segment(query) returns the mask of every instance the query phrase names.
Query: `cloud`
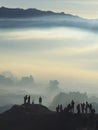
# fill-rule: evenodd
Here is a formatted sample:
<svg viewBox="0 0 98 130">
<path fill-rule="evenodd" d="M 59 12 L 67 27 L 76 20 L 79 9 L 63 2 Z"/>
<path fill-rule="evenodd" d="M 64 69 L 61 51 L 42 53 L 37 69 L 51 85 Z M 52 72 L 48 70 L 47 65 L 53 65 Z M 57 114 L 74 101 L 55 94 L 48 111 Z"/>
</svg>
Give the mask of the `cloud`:
<svg viewBox="0 0 98 130">
<path fill-rule="evenodd" d="M 0 34 L 0 38 L 2 39 L 7 38 L 5 39 L 12 40 L 10 39 L 14 40 L 18 40 L 16 41 L 20 40 L 24 40 L 28 39 L 26 40 L 35 39 L 35 40 L 38 39 L 36 40 L 45 39 L 43 40 L 48 39 L 46 40 L 50 39 L 54 39 L 58 38 L 59 40 L 62 39 L 66 39 L 64 38 L 70 39 L 74 39 L 72 38 L 77 37 L 77 40 L 81 40 L 85 35 L 86 38 L 87 33 L 84 32 L 83 34 L 81 31 L 68 28 L 61 28 L 63 27 L 59 28 L 58 26 L 58 28 L 44 29 L 29 29 L 23 30 L 25 29 L 21 30 L 18 30 L 13 32 L 13 30 L 9 32 L 9 31 L 4 32 L 4 33 L 3 35 L 1 31 Z M 71 35 L 68 34 L 72 33 L 71 34 Z M 23 43 L 18 43 L 21 44 Z M 56 30 L 58 29 L 58 31 Z M 78 34 L 78 38 L 77 36 Z"/>
<path fill-rule="evenodd" d="M 1 23 L 0 26 L 1 29 L 7 28 L 8 29 L 14 29 L 12 28 L 17 29 L 15 28 L 20 29 L 25 28 L 23 29 L 30 28 L 36 29 L 38 28 L 43 29 L 57 27 L 69 27 L 78 28 L 94 32 L 98 32 L 98 20 L 93 20 L 81 19 L 81 18 L 68 15 L 64 15 L 66 16 L 51 16 L 41 17 L 26 19 L 4 19 L 2 20 L 1 18 L 0 23 Z M 18 35 L 15 31 L 13 31 L 14 35 L 15 33 L 17 34 L 15 35 L 19 38 L 22 38 L 22 37 L 19 33 Z M 9 36 L 10 37 L 12 35 L 10 31 Z M 6 32 L 3 31 L 5 34 L 6 36 Z M 35 36 L 36 39 L 36 32 L 34 36 Z M 44 33 L 43 30 L 42 33 Z M 24 38 L 26 37 L 23 37 L 23 39 Z M 31 33 L 32 35 L 32 32 Z"/>
<path fill-rule="evenodd" d="M 89 78 L 91 83 L 93 82 L 97 82 L 97 63 L 98 49 L 97 40 L 98 42 L 97 34 L 82 30 L 78 29 L 68 28 L 52 28 L 50 29 L 44 29 L 40 30 L 40 29 L 29 30 L 22 29 L 24 30 L 11 30 L 6 32 L 6 35 L 1 32 L 0 33 L 2 35 L 9 38 L 9 34 L 10 34 L 11 40 L 5 39 L 7 38 L 2 38 L 1 41 L 0 46 L 1 50 L 0 61 L 1 59 L 0 67 L 0 71 L 10 70 L 11 71 L 18 76 L 27 75 L 31 73 L 35 75 L 38 80 L 48 80 L 51 76 L 53 80 L 56 76 L 56 78 L 61 80 L 67 77 L 72 78 L 80 80 L 84 82 L 89 82 Z M 20 39 L 22 37 L 20 36 L 27 37 L 27 39 Z M 17 35 L 19 35 L 19 40 L 17 36 Z M 95 64 L 96 62 L 96 66 L 95 68 Z"/>
<path fill-rule="evenodd" d="M 3 34 L 1 30 L 0 32 L 0 36 L 1 40 L 0 45 L 0 72 L 9 70 L 19 77 L 26 77 L 23 75 L 27 75 L 31 74 L 35 76 L 33 77 L 36 77 L 37 81 L 45 82 L 56 79 L 60 81 L 61 83 L 64 82 L 66 87 L 66 84 L 67 86 L 66 80 L 70 81 L 71 85 L 70 84 L 70 89 L 72 89 L 71 87 L 75 81 L 75 83 L 79 82 L 80 84 L 84 83 L 84 87 L 86 87 L 86 84 L 98 84 L 98 52 L 98 44 L 97 46 L 98 39 L 97 32 L 92 31 L 88 29 L 86 30 L 79 28 L 71 27 L 66 27 L 62 28 L 64 27 L 40 28 L 21 28 L 15 29 L 17 28 L 3 30 Z M 97 22 L 96 20 L 93 24 L 92 22 L 92 27 L 97 27 Z M 74 85 L 74 89 L 78 87 L 78 85 L 75 87 Z M 83 89 L 79 87 L 78 89 L 83 90 Z M 28 75 L 26 79 L 29 78 Z M 86 27 L 89 25 L 85 25 Z M 93 85 L 91 85 L 92 87 L 93 89 Z M 48 20 L 47 18 L 46 23 Z M 80 22 L 79 25 L 80 27 Z"/>
<path fill-rule="evenodd" d="M 20 80 L 14 77 L 12 73 L 8 71 L 7 72 L 3 72 L 0 74 L 0 86 L 2 88 L 3 85 L 6 88 L 6 87 L 15 87 L 15 86 L 21 86 L 22 87 L 22 86 L 28 86 L 29 87 L 29 86 L 33 86 L 34 80 L 33 77 L 31 75 L 30 76 L 25 76 L 21 78 Z M 13 77 L 14 77 L 14 78 Z"/>
</svg>

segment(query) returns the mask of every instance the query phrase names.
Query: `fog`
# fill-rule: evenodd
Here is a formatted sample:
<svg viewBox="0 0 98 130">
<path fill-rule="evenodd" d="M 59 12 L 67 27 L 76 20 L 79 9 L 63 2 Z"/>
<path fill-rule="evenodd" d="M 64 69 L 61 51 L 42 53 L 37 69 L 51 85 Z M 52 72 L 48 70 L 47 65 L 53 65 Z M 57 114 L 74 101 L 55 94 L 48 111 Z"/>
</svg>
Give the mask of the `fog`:
<svg viewBox="0 0 98 130">
<path fill-rule="evenodd" d="M 97 31 L 98 27 L 97 20 L 89 20 L 78 18 L 79 17 L 73 18 L 73 17 L 69 19 L 69 17 L 64 18 L 62 17 L 58 18 L 44 17 L 40 18 L 20 19 L 0 19 L 0 102 L 2 105 L 7 104 L 19 103 L 23 103 L 23 98 L 25 94 L 31 95 L 34 99 L 38 104 L 38 98 L 40 95 L 43 96 L 44 104 L 49 104 L 52 100 L 54 96 L 61 92 L 68 92 L 72 91 L 84 93 L 86 92 L 89 95 L 98 95 L 98 40 Z"/>
<path fill-rule="evenodd" d="M 70 15 L 66 14 L 65 16 L 61 15 L 47 16 L 38 17 L 28 18 L 29 19 L 25 18 L 21 19 L 22 18 L 12 18 L 0 19 L 0 27 L 1 29 L 20 28 L 41 28 L 39 29 L 46 28 L 62 27 L 69 27 L 78 28 L 91 31 L 96 32 L 98 32 L 98 19 L 84 19 L 77 16 Z"/>
<path fill-rule="evenodd" d="M 0 104 L 1 104 L 0 106 L 11 104 L 20 104 L 24 103 L 24 96 L 26 95 L 30 95 L 31 97 L 31 104 L 33 100 L 35 103 L 39 103 L 39 97 L 42 96 L 44 102 L 42 103 L 45 105 L 49 105 L 53 98 L 63 90 L 59 88 L 59 81 L 55 80 L 51 80 L 45 84 L 46 83 L 40 83 L 34 80 L 34 78 L 30 75 L 31 76 L 26 76 L 22 77 L 19 79 L 18 79 L 15 77 L 14 76 L 11 72 L 4 72 L 0 74 Z"/>
</svg>

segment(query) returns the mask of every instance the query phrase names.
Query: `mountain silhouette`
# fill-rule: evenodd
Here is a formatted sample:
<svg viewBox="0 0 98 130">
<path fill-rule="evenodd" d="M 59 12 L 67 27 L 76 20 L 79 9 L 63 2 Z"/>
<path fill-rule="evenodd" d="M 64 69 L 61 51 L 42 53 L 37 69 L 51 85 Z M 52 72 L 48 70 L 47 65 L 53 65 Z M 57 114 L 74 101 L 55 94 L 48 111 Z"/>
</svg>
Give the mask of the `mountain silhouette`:
<svg viewBox="0 0 98 130">
<path fill-rule="evenodd" d="M 60 113 L 51 111 L 46 107 L 42 105 L 38 104 L 24 104 L 20 105 L 15 105 L 10 109 L 9 110 L 4 112 L 5 113 L 0 114 L 0 129 L 3 130 L 78 130 L 76 129 L 80 130 L 86 128 L 84 129 L 95 130 L 96 122 L 98 120 L 98 116 L 96 113 L 95 117 L 92 118 L 90 115 L 84 116 L 85 115 L 80 115 L 69 113 Z"/>
<path fill-rule="evenodd" d="M 50 11 L 43 11 L 33 8 L 26 9 L 16 8 L 11 8 L 1 7 L 0 10 L 0 18 L 22 18 L 31 17 L 44 16 L 61 15 L 61 16 L 64 15 L 73 17 L 77 17 L 70 14 L 65 14 L 64 12 L 58 13 Z"/>
</svg>

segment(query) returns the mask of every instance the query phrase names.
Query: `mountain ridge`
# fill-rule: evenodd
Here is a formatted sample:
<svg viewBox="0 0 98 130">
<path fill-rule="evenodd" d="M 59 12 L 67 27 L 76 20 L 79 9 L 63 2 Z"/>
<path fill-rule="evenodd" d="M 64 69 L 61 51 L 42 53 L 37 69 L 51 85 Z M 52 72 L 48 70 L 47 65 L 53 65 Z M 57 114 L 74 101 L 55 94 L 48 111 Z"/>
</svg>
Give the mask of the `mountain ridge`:
<svg viewBox="0 0 98 130">
<path fill-rule="evenodd" d="M 63 12 L 57 13 L 59 12 L 47 11 L 41 10 L 34 8 L 22 9 L 24 8 L 12 8 L 2 7 L 4 6 L 0 7 L 0 18 L 19 18 L 17 17 L 21 18 L 19 17 L 26 18 L 30 17 L 45 16 L 50 16 L 53 15 L 51 16 L 57 15 L 64 16 L 75 17 L 79 17 L 71 14 L 66 14 Z"/>
<path fill-rule="evenodd" d="M 50 11 L 43 11 L 33 8 L 26 9 L 16 8 L 11 8 L 1 7 L 0 10 L 0 28 L 4 29 L 13 28 L 44 28 L 62 27 L 68 27 L 77 28 L 85 30 L 95 32 L 93 33 L 98 32 L 98 19 L 88 19 L 77 16 L 70 14 L 65 14 L 64 12 L 58 13 Z"/>
</svg>

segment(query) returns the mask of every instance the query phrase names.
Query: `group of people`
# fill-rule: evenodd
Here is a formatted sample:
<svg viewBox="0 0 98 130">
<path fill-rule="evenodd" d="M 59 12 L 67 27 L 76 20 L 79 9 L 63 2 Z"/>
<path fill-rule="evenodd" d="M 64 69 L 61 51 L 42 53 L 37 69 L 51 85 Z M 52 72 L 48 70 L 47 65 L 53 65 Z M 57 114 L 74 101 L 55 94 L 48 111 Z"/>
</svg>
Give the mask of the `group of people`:
<svg viewBox="0 0 98 130">
<path fill-rule="evenodd" d="M 28 96 L 29 95 L 25 95 L 24 98 L 24 104 L 30 104 L 30 95 Z"/>
<path fill-rule="evenodd" d="M 73 99 L 71 103 L 67 105 L 68 106 L 64 108 L 64 110 L 62 104 L 57 106 L 56 109 L 57 112 L 64 112 L 62 111 L 67 112 L 73 112 L 74 114 L 74 109 L 75 101 L 74 103 Z"/>
<path fill-rule="evenodd" d="M 25 95 L 24 98 L 24 104 L 30 104 L 31 101 L 29 100 L 31 99 L 30 95 Z M 42 97 L 40 95 L 39 100 L 39 104 L 42 104 Z M 34 104 L 34 100 L 32 100 L 32 104 Z"/>
<path fill-rule="evenodd" d="M 87 102 L 86 103 L 82 103 L 77 105 L 77 112 L 78 114 L 83 113 L 87 113 L 85 114 L 89 113 L 93 113 L 94 114 L 95 113 L 95 109 L 94 109 L 92 104 Z"/>
<path fill-rule="evenodd" d="M 90 113 L 94 114 L 95 112 L 95 110 L 90 102 L 89 104 L 88 102 L 75 105 L 75 102 L 72 100 L 70 104 L 68 104 L 63 110 L 63 106 L 61 105 L 59 105 L 56 107 L 56 111 L 59 112 L 68 112 L 66 113 L 70 112 L 74 113 L 75 111 L 75 107 L 76 105 L 76 110 L 77 114 L 83 113 L 81 114 L 85 113 L 88 114 L 86 113 Z"/>
</svg>

